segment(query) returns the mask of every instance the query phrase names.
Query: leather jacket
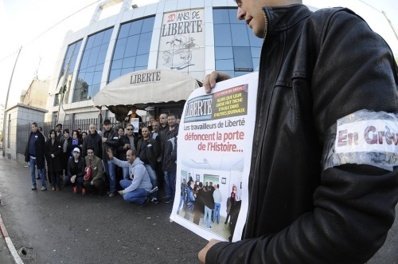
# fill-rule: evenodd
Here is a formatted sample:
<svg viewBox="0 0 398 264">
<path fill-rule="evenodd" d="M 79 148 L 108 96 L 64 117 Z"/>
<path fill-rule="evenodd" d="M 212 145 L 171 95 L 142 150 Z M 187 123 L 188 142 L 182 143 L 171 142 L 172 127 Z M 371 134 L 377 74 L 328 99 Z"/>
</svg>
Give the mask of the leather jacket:
<svg viewBox="0 0 398 264">
<path fill-rule="evenodd" d="M 286 7 L 263 8 L 268 22 L 267 32 L 262 49 L 260 63 L 256 122 L 254 135 L 251 168 L 249 179 L 249 208 L 242 240 L 234 243 L 222 242 L 213 246 L 207 254 L 205 263 L 364 263 L 381 247 L 394 220 L 395 206 L 398 200 L 398 171 L 396 167 L 392 172 L 368 165 L 347 164 L 326 169 L 322 165 L 322 154 L 326 149 L 329 132 L 338 119 L 361 109 L 398 113 L 398 100 L 397 89 L 398 83 L 397 66 L 390 48 L 380 36 L 374 33 L 364 21 L 350 10 L 341 8 L 324 9 L 313 12 L 301 4 Z"/>
</svg>

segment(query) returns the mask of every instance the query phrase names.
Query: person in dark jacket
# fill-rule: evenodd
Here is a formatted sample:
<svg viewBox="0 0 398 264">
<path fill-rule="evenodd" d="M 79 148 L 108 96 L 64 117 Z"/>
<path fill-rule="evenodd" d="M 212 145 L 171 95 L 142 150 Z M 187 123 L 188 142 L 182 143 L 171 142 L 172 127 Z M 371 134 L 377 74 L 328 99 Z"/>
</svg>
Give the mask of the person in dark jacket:
<svg viewBox="0 0 398 264">
<path fill-rule="evenodd" d="M 256 35 L 265 39 L 261 52 L 256 117 L 251 165 L 249 177 L 248 212 L 242 240 L 234 243 L 212 241 L 198 253 L 200 262 L 212 263 L 365 263 L 381 247 L 394 220 L 395 208 L 398 198 L 398 163 L 388 156 L 397 154 L 388 143 L 398 131 L 390 128 L 397 124 L 398 102 L 397 85 L 398 81 L 397 66 L 391 50 L 383 39 L 372 31 L 364 20 L 348 9 L 340 8 L 323 9 L 313 12 L 295 0 L 238 0 L 238 19 L 245 20 Z M 205 77 L 204 84 L 207 91 L 218 81 L 227 79 L 227 75 L 214 72 Z M 377 129 L 381 136 L 387 132 L 388 139 L 377 137 Z"/>
<path fill-rule="evenodd" d="M 203 192 L 204 210 L 204 224 L 205 224 L 207 228 L 211 228 L 211 222 L 212 211 L 214 208 L 214 201 L 211 190 L 209 186 L 203 188 Z"/>
<path fill-rule="evenodd" d="M 62 169 L 65 170 L 65 176 L 66 174 L 67 166 L 69 158 L 72 154 L 73 147 L 72 146 L 72 138 L 71 138 L 69 129 L 64 129 L 63 132 L 63 137 L 61 141 L 60 142 L 62 149 L 62 156 L 61 160 L 62 164 Z"/>
<path fill-rule="evenodd" d="M 131 146 L 130 145 L 129 138 L 125 135 L 123 127 L 119 127 L 118 130 L 118 144 L 116 153 L 116 157 L 121 160 L 126 161 L 126 153 L 128 149 L 130 149 Z M 122 178 L 125 179 L 129 179 L 129 170 L 127 167 L 123 167 L 119 169 L 122 171 Z"/>
<path fill-rule="evenodd" d="M 109 119 L 105 119 L 103 123 L 103 127 L 104 129 L 102 138 L 103 148 L 103 154 L 102 156 L 106 173 L 108 178 L 109 184 L 109 191 L 108 196 L 113 198 L 116 194 L 116 188 L 117 184 L 116 179 L 116 168 L 114 164 L 108 157 L 107 153 L 108 149 L 111 149 L 113 153 L 117 153 L 116 152 L 118 145 L 118 136 L 117 132 L 112 127 L 111 121 Z"/>
<path fill-rule="evenodd" d="M 36 179 L 36 166 L 40 177 L 42 186 L 40 190 L 45 191 L 47 190 L 45 170 L 45 143 L 44 136 L 38 130 L 38 126 L 36 122 L 31 123 L 31 130 L 25 152 L 25 162 L 28 162 L 29 164 L 30 171 L 32 183 L 32 190 L 37 190 Z"/>
<path fill-rule="evenodd" d="M 100 158 L 102 158 L 102 139 L 100 135 L 98 133 L 94 124 L 90 124 L 89 127 L 89 133 L 85 138 L 83 142 L 82 151 L 83 157 L 87 156 L 87 150 L 90 146 L 94 151 L 94 155 Z"/>
<path fill-rule="evenodd" d="M 47 163 L 47 168 L 49 178 L 51 179 L 52 189 L 55 192 L 56 188 L 61 189 L 60 176 L 62 169 L 61 159 L 62 157 L 62 148 L 60 143 L 56 135 L 56 131 L 55 130 L 51 130 L 49 134 L 49 138 L 46 143 L 45 146 L 45 155 Z"/>
<path fill-rule="evenodd" d="M 67 179 L 72 185 L 72 187 L 73 193 L 77 193 L 80 189 L 83 195 L 84 193 L 85 195 L 85 189 L 83 188 L 83 184 L 84 180 L 83 177 L 85 173 L 85 162 L 81 155 L 80 149 L 76 147 L 76 148 L 73 149 L 72 154 L 68 161 L 67 172 Z"/>
<path fill-rule="evenodd" d="M 178 126 L 176 122 L 176 117 L 173 113 L 168 116 L 168 128 L 164 135 L 164 148 L 162 158 L 163 156 L 162 165 L 163 173 L 164 175 L 165 203 L 169 203 L 174 200 L 176 178 L 176 174 L 177 144 Z"/>
<path fill-rule="evenodd" d="M 160 150 L 157 141 L 151 138 L 149 129 L 146 126 L 141 129 L 142 138 L 138 141 L 137 148 L 137 155 L 143 163 L 150 177 L 151 183 L 153 188 L 158 187 L 157 181 L 156 169 L 157 159 Z M 156 204 L 158 201 L 157 194 L 157 190 L 151 194 L 151 202 Z"/>
</svg>

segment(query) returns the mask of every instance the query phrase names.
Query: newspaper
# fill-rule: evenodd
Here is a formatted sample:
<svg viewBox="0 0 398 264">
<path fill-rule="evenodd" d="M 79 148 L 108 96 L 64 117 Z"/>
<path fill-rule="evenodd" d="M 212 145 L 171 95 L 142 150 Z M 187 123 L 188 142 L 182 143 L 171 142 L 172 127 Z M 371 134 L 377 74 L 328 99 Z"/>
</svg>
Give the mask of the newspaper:
<svg viewBox="0 0 398 264">
<path fill-rule="evenodd" d="M 248 200 L 248 177 L 250 169 L 253 136 L 256 114 L 256 101 L 258 77 L 258 73 L 249 74 L 218 83 L 210 94 L 206 94 L 203 88 L 195 89 L 186 102 L 179 127 L 177 161 L 176 192 L 172 211 L 170 219 L 208 240 L 212 239 L 236 241 L 240 240 L 247 216 Z"/>
</svg>

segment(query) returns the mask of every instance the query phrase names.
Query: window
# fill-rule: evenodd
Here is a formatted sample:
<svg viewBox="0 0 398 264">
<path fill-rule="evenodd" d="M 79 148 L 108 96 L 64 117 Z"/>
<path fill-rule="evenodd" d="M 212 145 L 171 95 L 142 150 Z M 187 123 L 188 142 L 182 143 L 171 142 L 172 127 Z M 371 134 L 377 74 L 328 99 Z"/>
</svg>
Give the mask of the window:
<svg viewBox="0 0 398 264">
<path fill-rule="evenodd" d="M 113 28 L 110 28 L 103 31 L 94 34 L 88 37 L 81 61 L 73 96 L 73 102 L 81 101 L 86 100 L 93 98 L 100 88 L 101 78 L 102 76 L 105 59 Z"/>
<path fill-rule="evenodd" d="M 118 77 L 127 73 L 144 69 L 147 69 L 149 53 L 154 22 L 154 16 L 145 18 L 126 23 L 121 25 L 115 47 L 110 69 L 110 72 L 108 82 L 110 82 Z"/>
<path fill-rule="evenodd" d="M 262 39 L 256 37 L 244 21 L 239 21 L 236 16 L 237 8 L 218 8 L 213 10 L 214 32 L 215 54 L 215 60 L 216 70 L 222 71 L 232 76 L 239 76 L 253 71 L 259 68 L 258 66 L 262 43 Z"/>
<path fill-rule="evenodd" d="M 64 81 L 71 80 L 72 75 L 74 70 L 77 58 L 80 48 L 82 41 L 83 40 L 80 40 L 76 42 L 69 45 L 66 52 L 62 66 L 60 74 L 58 78 L 58 82 L 60 81 L 62 76 L 64 76 Z M 54 97 L 54 106 L 58 106 L 60 102 L 61 96 L 60 94 L 56 94 Z"/>
</svg>

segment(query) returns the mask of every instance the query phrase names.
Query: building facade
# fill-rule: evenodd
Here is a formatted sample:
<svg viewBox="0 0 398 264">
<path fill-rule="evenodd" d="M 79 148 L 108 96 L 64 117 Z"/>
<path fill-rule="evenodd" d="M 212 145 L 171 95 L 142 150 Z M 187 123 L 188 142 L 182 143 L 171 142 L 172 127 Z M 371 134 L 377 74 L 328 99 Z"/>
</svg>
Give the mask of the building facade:
<svg viewBox="0 0 398 264">
<path fill-rule="evenodd" d="M 120 76 L 147 69 L 167 69 L 181 72 L 202 81 L 205 74 L 215 70 L 226 72 L 233 76 L 238 76 L 257 70 L 262 40 L 254 36 L 244 21 L 236 20 L 236 1 L 229 0 L 161 0 L 157 3 L 140 7 L 133 4 L 131 0 L 103 1 L 97 8 L 89 25 L 80 31 L 67 33 L 54 74 L 54 80 L 50 87 L 50 96 L 47 104 L 49 111 L 46 118 L 49 122 L 55 118 L 60 120 L 92 118 L 98 116 L 99 112 L 93 105 L 92 99 L 98 92 Z M 102 11 L 110 5 L 119 5 L 120 10 L 117 14 L 104 19 L 99 19 Z"/>
</svg>

